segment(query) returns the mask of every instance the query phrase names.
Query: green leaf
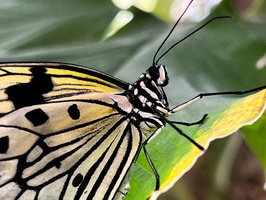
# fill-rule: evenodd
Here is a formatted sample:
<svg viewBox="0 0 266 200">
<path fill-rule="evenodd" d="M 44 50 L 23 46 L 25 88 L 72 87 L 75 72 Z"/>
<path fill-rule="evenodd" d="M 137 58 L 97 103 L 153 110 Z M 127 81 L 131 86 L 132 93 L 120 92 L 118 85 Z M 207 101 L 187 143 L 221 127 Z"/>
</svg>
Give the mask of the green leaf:
<svg viewBox="0 0 266 200">
<path fill-rule="evenodd" d="M 249 126 L 246 126 L 241 129 L 245 136 L 245 138 L 247 142 L 256 154 L 259 159 L 261 162 L 264 168 L 264 173 L 266 176 L 266 159 L 265 155 L 266 137 L 266 115 L 266 111 L 255 123 Z"/>
<path fill-rule="evenodd" d="M 172 25 L 167 24 L 146 13 L 136 9 L 131 9 L 135 16 L 132 22 L 118 32 L 115 36 L 104 41 L 101 39 L 118 10 L 108 1 L 79 1 L 49 0 L 44 2 L 29 0 L 18 1 L 12 0 L 2 0 L 0 10 L 0 62 L 23 61 L 45 61 L 68 62 L 87 66 L 106 72 L 131 83 L 135 81 L 151 64 L 154 53 L 169 31 Z M 173 107 L 203 92 L 246 90 L 266 84 L 266 72 L 265 67 L 257 68 L 256 63 L 265 56 L 266 43 L 264 32 L 260 22 L 249 21 L 248 23 L 235 14 L 227 4 L 223 3 L 220 7 L 215 10 L 213 15 L 233 15 L 233 19 L 213 22 L 175 48 L 160 61 L 168 67 L 170 82 L 166 89 L 170 105 Z M 162 182 L 168 181 L 171 171 L 178 161 L 195 148 L 168 126 L 147 146 L 147 148 L 162 178 Z M 212 126 L 222 113 L 229 110 L 229 106 L 235 103 L 236 99 L 228 96 L 221 97 L 207 97 L 170 117 L 170 120 L 191 122 L 199 120 L 206 112 L 210 115 L 200 128 L 207 128 Z M 126 199 L 146 199 L 155 188 L 155 178 L 142 152 L 132 170 L 131 189 Z M 189 23 L 179 25 L 164 47 L 163 51 L 200 25 Z M 191 137 L 200 138 L 197 134 L 198 127 L 182 127 L 183 131 Z M 246 135 L 253 135 L 251 130 L 244 129 Z M 263 146 L 259 145 L 259 151 L 263 154 Z M 259 139 L 255 139 L 251 136 L 254 140 L 254 146 Z M 249 129 L 255 130 L 252 125 Z M 167 155 L 170 151 L 173 155 Z"/>
</svg>

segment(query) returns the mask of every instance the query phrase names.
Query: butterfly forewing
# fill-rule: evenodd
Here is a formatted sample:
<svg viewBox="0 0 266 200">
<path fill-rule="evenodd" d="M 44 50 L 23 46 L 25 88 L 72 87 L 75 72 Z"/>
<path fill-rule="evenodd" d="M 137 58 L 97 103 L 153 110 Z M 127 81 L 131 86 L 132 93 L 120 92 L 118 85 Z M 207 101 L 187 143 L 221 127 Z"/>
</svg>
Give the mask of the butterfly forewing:
<svg viewBox="0 0 266 200">
<path fill-rule="evenodd" d="M 128 84 L 115 78 L 101 72 L 92 69 L 69 64 L 57 63 L 5 63 L 0 65 L 0 112 L 2 115 L 11 111 L 16 108 L 32 105 L 37 103 L 50 101 L 55 99 L 56 100 L 81 94 L 86 94 L 89 92 L 114 93 L 120 92 L 127 88 Z"/>
</svg>

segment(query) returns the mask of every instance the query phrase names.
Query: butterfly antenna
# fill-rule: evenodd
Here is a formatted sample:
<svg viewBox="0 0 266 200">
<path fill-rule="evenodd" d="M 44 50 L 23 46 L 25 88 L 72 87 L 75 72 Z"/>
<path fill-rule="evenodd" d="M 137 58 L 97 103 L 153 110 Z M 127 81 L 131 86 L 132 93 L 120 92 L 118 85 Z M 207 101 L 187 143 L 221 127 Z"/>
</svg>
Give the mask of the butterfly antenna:
<svg viewBox="0 0 266 200">
<path fill-rule="evenodd" d="M 192 35 L 200 30 L 211 22 L 218 19 L 231 18 L 233 17 L 230 16 L 218 16 L 220 17 L 215 17 L 211 19 L 201 26 L 186 36 L 177 42 L 175 43 L 167 50 L 159 57 L 155 63 L 155 65 L 157 65 L 160 59 L 163 57 L 172 49 L 178 44 L 180 43 Z"/>
<path fill-rule="evenodd" d="M 170 31 L 159 47 L 154 55 L 153 60 L 153 66 L 155 66 L 158 62 L 158 61 L 160 58 L 155 61 L 156 59 L 156 57 L 161 49 L 172 33 L 176 27 L 179 23 L 182 18 L 190 6 L 193 1 L 194 0 L 191 0 L 189 4 L 188 4 L 186 8 L 181 15 Z"/>
</svg>

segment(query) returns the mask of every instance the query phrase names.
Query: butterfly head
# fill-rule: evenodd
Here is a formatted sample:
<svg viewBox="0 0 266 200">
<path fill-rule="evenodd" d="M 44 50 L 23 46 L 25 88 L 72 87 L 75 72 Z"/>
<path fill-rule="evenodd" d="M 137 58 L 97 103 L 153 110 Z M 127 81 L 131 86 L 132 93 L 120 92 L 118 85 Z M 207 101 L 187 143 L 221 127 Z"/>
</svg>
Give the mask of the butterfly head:
<svg viewBox="0 0 266 200">
<path fill-rule="evenodd" d="M 168 103 L 166 95 L 163 89 L 163 87 L 167 85 L 169 81 L 166 68 L 164 65 L 159 65 L 157 66 L 152 66 L 143 74 L 140 77 L 136 82 L 129 86 L 129 90 L 128 91 L 130 95 L 130 99 L 133 104 L 137 107 L 142 110 L 150 109 L 152 107 L 156 107 L 158 106 L 164 108 L 168 107 Z"/>
</svg>

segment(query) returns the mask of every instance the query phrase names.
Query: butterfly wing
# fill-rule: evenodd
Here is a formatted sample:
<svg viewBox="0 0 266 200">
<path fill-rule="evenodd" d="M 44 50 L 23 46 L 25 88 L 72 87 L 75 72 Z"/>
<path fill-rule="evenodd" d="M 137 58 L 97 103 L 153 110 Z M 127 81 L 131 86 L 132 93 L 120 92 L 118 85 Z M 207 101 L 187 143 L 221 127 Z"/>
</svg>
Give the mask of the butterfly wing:
<svg viewBox="0 0 266 200">
<path fill-rule="evenodd" d="M 124 114 L 131 111 L 132 107 L 127 98 L 122 95 L 127 84 L 95 70 L 87 69 L 66 64 L 50 63 L 39 63 L 35 64 L 5 64 L 1 66 L 1 107 L 7 105 L 8 109 L 2 109 L 2 116 L 0 120 L 0 167 L 1 171 L 0 186 L 0 199 L 113 199 L 118 189 L 127 173 L 139 150 L 141 139 L 141 133 L 129 120 Z M 39 92 L 36 88 L 37 83 L 41 84 Z M 34 100 L 30 99 L 31 94 Z"/>
<path fill-rule="evenodd" d="M 0 66 L 0 113 L 3 115 L 15 109 L 49 101 L 72 97 L 74 100 L 76 95 L 93 92 L 110 93 L 117 93 L 127 89 L 129 84 L 115 78 L 109 75 L 93 69 L 76 65 L 63 63 L 2 63 Z"/>
</svg>

